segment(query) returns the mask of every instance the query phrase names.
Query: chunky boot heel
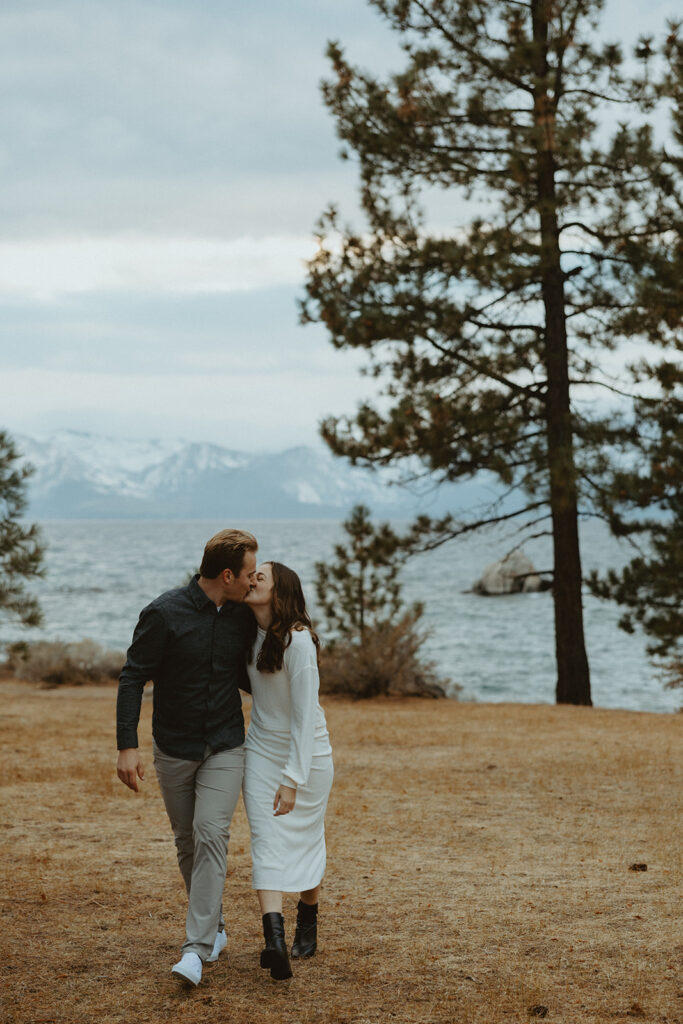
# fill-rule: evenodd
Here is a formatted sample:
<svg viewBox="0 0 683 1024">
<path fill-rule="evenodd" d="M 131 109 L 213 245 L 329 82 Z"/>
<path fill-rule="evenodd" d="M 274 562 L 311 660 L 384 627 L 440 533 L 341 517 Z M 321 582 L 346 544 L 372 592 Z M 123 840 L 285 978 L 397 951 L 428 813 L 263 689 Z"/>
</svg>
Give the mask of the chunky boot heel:
<svg viewBox="0 0 683 1024">
<path fill-rule="evenodd" d="M 260 956 L 260 967 L 269 969 L 273 979 L 282 980 L 292 977 L 292 973 L 285 941 L 283 915 L 271 912 L 262 916 L 264 936 L 266 945 Z"/>
<path fill-rule="evenodd" d="M 318 904 L 312 905 L 306 904 L 299 900 L 297 911 L 297 920 L 295 936 L 291 951 L 292 958 L 310 958 L 315 954 L 317 947 L 317 916 Z"/>
</svg>

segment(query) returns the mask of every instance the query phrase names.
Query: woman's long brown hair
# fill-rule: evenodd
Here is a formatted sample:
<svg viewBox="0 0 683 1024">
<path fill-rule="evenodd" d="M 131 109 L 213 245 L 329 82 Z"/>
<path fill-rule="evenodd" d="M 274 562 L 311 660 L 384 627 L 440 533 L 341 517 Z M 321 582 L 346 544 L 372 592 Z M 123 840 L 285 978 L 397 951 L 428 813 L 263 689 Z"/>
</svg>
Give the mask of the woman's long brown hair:
<svg viewBox="0 0 683 1024">
<path fill-rule="evenodd" d="M 294 571 L 279 562 L 270 562 L 273 579 L 272 606 L 272 619 L 255 665 L 260 672 L 273 673 L 281 670 L 285 651 L 291 642 L 292 630 L 308 628 L 319 656 L 319 640 L 307 611 L 300 579 Z"/>
</svg>

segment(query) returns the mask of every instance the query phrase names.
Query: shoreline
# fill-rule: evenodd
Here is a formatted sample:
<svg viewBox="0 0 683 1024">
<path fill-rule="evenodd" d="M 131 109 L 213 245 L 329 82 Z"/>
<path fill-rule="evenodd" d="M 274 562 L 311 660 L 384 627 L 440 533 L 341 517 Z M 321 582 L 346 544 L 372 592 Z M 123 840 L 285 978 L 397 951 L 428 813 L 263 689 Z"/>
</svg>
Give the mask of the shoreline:
<svg viewBox="0 0 683 1024">
<path fill-rule="evenodd" d="M 361 708 L 367 704 L 393 704 L 422 705 L 434 704 L 441 707 L 452 704 L 482 708 L 583 708 L 586 712 L 661 716 L 665 718 L 683 715 L 683 688 L 680 692 L 681 706 L 670 710 L 662 710 L 619 708 L 595 704 L 589 706 L 565 704 L 559 705 L 553 701 L 533 702 L 505 700 L 498 701 L 486 700 L 479 700 L 473 697 L 449 696 L 437 699 L 426 696 L 381 695 L 368 699 L 353 700 L 350 696 L 334 694 L 321 694 L 321 701 L 326 705 L 330 703 L 349 704 Z M 49 695 L 61 692 L 76 693 L 80 691 L 112 691 L 117 687 L 118 681 L 114 679 L 94 683 L 78 684 L 51 684 L 33 680 L 21 679 L 3 671 L 0 666 L 0 687 L 11 687 L 15 685 L 19 688 L 32 688 L 44 695 Z M 152 683 L 147 683 L 142 700 L 152 699 Z M 242 693 L 243 703 L 248 706 L 250 699 L 249 695 Z"/>
</svg>

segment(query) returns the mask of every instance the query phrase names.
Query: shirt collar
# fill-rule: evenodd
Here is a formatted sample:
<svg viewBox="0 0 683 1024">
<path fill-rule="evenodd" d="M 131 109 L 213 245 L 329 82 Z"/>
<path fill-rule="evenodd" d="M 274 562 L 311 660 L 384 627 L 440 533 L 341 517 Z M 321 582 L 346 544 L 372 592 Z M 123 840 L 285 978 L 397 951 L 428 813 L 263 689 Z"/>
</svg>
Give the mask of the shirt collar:
<svg viewBox="0 0 683 1024">
<path fill-rule="evenodd" d="M 200 574 L 195 574 L 189 584 L 188 589 L 193 602 L 198 610 L 201 610 L 210 604 L 215 608 L 214 604 L 211 600 L 205 593 L 199 585 L 198 581 L 200 577 Z"/>
<path fill-rule="evenodd" d="M 188 586 L 188 590 L 191 598 L 197 609 L 201 611 L 209 604 L 215 612 L 216 606 L 212 600 L 208 597 L 198 583 L 200 576 L 198 573 L 193 576 Z M 221 607 L 221 614 L 230 612 L 235 608 L 237 603 L 226 599 Z"/>
</svg>

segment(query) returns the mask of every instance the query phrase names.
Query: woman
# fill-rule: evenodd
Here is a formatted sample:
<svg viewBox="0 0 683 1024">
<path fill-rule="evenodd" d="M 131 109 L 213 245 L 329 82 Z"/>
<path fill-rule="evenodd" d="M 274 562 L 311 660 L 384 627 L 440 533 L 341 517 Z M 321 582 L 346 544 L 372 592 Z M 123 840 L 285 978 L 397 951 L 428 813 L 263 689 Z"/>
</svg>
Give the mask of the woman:
<svg viewBox="0 0 683 1024">
<path fill-rule="evenodd" d="M 311 957 L 316 951 L 318 899 L 326 862 L 324 817 L 333 777 L 332 754 L 324 714 L 318 702 L 318 640 L 308 615 L 299 577 L 292 570 L 277 562 L 265 562 L 258 568 L 254 587 L 246 599 L 258 626 L 248 669 L 252 690 L 252 712 L 246 743 L 246 757 L 243 793 L 251 830 L 252 882 L 260 903 L 266 945 L 259 962 L 278 980 L 292 975 L 284 934 L 282 892 L 299 892 L 296 935 L 291 952 L 293 958 Z"/>
</svg>

